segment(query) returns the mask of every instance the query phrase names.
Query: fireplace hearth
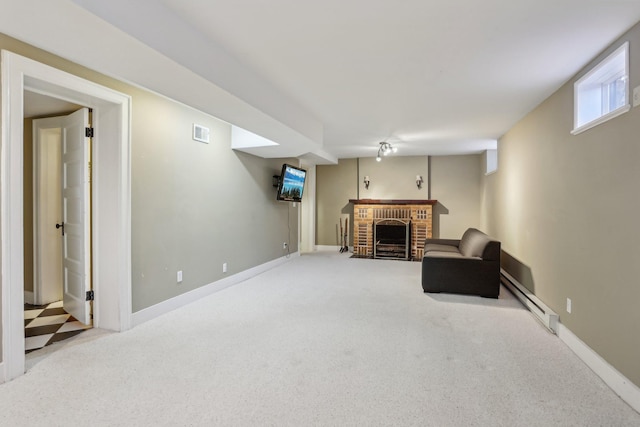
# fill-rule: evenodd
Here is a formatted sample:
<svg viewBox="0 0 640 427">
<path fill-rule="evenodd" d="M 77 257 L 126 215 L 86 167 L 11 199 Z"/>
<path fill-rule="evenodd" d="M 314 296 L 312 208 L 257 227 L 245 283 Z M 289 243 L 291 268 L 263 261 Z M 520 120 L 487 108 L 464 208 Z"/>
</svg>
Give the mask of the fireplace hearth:
<svg viewBox="0 0 640 427">
<path fill-rule="evenodd" d="M 395 219 L 383 219 L 374 222 L 374 258 L 387 259 L 393 259 L 410 260 L 410 221 L 406 221 Z"/>
</svg>

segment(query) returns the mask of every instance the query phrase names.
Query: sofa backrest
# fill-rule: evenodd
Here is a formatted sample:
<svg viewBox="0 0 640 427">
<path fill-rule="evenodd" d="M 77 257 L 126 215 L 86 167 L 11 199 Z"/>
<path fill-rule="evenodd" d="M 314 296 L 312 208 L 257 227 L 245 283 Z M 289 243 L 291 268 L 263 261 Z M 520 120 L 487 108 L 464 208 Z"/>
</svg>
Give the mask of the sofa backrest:
<svg viewBox="0 0 640 427">
<path fill-rule="evenodd" d="M 500 242 L 492 239 L 482 232 L 474 228 L 470 228 L 465 231 L 459 243 L 459 250 L 462 255 L 466 257 L 480 257 L 486 260 L 498 260 L 500 256 Z"/>
</svg>

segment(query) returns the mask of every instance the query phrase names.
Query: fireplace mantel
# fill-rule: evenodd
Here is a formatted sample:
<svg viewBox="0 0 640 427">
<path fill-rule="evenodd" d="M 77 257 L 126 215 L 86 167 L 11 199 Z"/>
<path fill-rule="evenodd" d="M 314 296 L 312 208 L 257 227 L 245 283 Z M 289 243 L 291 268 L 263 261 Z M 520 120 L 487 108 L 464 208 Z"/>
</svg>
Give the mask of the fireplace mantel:
<svg viewBox="0 0 640 427">
<path fill-rule="evenodd" d="M 349 202 L 354 204 L 354 215 L 353 219 L 354 229 L 354 255 L 366 257 L 374 257 L 375 252 L 374 226 L 381 221 L 392 219 L 409 223 L 410 235 L 410 259 L 421 260 L 423 252 L 424 239 L 432 237 L 432 226 L 433 206 L 438 202 L 434 200 L 355 199 L 350 199 Z"/>
<path fill-rule="evenodd" d="M 437 200 L 426 200 L 418 199 L 414 200 L 390 199 L 350 199 L 349 202 L 355 204 L 378 205 L 435 205 L 437 202 Z"/>
</svg>

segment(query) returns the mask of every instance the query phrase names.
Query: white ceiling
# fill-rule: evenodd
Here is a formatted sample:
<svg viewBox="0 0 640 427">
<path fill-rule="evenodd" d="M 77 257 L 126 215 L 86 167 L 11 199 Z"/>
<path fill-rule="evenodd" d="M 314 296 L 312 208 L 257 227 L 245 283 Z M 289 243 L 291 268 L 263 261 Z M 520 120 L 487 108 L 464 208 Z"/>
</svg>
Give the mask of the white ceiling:
<svg viewBox="0 0 640 427">
<path fill-rule="evenodd" d="M 379 141 L 398 143 L 398 155 L 471 153 L 494 147 L 497 139 L 640 19 L 640 0 L 387 0 L 331 0 L 315 1 L 293 0 L 110 0 L 72 0 L 79 5 L 273 119 L 273 127 L 286 125 L 292 132 L 280 141 L 267 126 L 253 126 L 231 116 L 222 118 L 281 144 L 277 155 L 289 154 L 299 156 L 309 153 L 326 159 L 375 156 Z"/>
</svg>

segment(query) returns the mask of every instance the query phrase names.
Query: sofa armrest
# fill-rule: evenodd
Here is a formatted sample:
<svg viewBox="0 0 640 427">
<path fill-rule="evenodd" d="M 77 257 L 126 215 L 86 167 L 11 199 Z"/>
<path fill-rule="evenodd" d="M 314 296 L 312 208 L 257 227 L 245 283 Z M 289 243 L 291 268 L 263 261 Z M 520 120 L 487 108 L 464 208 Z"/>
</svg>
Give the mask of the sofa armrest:
<svg viewBox="0 0 640 427">
<path fill-rule="evenodd" d="M 435 244 L 453 246 L 458 247 L 461 240 L 457 239 L 441 239 L 428 238 L 424 240 L 424 242 L 423 249 L 425 244 Z"/>
<path fill-rule="evenodd" d="M 482 258 L 488 261 L 500 261 L 501 249 L 501 245 L 500 241 L 492 240 L 488 242 L 483 251 Z"/>
</svg>

